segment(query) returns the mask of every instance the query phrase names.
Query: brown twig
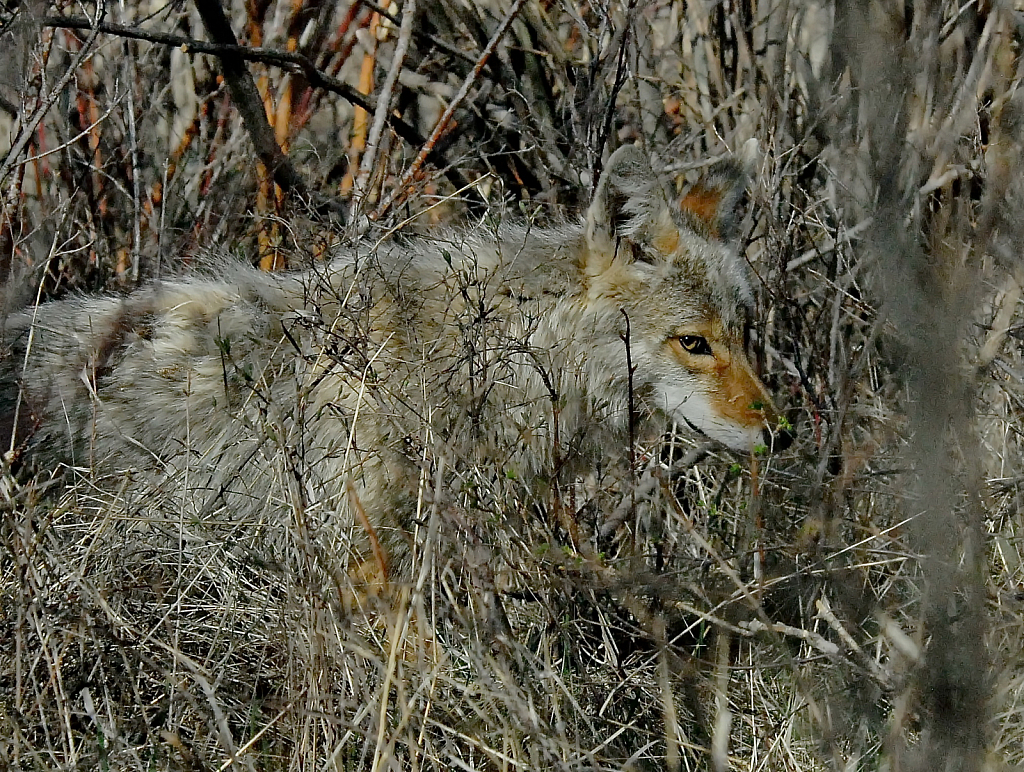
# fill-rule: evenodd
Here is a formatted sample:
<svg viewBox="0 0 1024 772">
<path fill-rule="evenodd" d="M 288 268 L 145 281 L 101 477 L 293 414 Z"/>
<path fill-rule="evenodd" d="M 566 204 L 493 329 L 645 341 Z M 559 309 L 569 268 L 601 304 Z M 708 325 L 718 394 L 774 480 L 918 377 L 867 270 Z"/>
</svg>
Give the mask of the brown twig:
<svg viewBox="0 0 1024 772">
<path fill-rule="evenodd" d="M 457 93 L 435 125 L 431 134 L 391 195 L 374 213 L 374 219 L 379 219 L 402 197 L 409 184 L 418 174 L 423 164 L 431 154 L 435 145 L 445 131 L 455 111 L 466 98 L 470 89 L 516 17 L 526 0 L 516 0 L 498 27 L 471 71 L 466 77 Z"/>
<path fill-rule="evenodd" d="M 303 196 L 309 197 L 308 185 L 283 152 L 268 121 L 263 101 L 246 65 L 246 60 L 238 52 L 225 50 L 218 55 L 224 77 L 228 84 L 233 101 L 240 114 L 258 155 L 282 189 L 295 192 Z M 219 0 L 196 0 L 195 4 L 208 35 L 215 42 L 224 46 L 238 47 L 237 40 Z"/>
<path fill-rule="evenodd" d="M 282 51 L 270 48 L 242 46 L 237 43 L 207 42 L 184 36 L 112 23 L 103 22 L 94 26 L 99 32 L 183 49 L 183 53 L 212 55 L 219 57 L 234 55 L 246 61 L 262 63 L 300 72 L 314 85 L 328 90 L 369 111 L 374 111 L 374 102 L 342 82 L 319 70 L 310 58 L 300 53 Z M 41 21 L 42 26 L 70 29 L 94 29 L 89 20 L 82 17 L 58 16 L 45 16 Z"/>
<path fill-rule="evenodd" d="M 379 96 L 373 122 L 367 139 L 365 151 L 362 158 L 354 190 L 353 207 L 358 207 L 361 199 L 368 195 L 370 184 L 370 180 L 376 161 L 384 126 L 393 100 L 393 95 L 412 35 L 412 27 L 416 12 L 416 0 L 406 0 L 400 30 L 389 70 Z"/>
<path fill-rule="evenodd" d="M 369 111 L 357 106 L 353 113 L 350 140 L 348 144 L 349 167 L 340 185 L 340 191 L 348 195 L 356 185 L 360 158 L 366 146 L 368 130 Z M 367 32 L 367 44 L 360 63 L 358 86 L 358 92 L 367 96 L 373 92 L 375 71 L 377 59 L 378 35 L 380 28 L 380 14 L 373 13 L 368 21 Z"/>
<path fill-rule="evenodd" d="M 261 63 L 301 72 L 311 86 L 337 95 L 372 114 L 376 112 L 376 101 L 360 93 L 344 82 L 320 70 L 310 58 L 304 54 L 261 47 L 249 47 L 231 43 L 201 41 L 185 36 L 105 22 L 94 24 L 84 17 L 46 16 L 41 21 L 42 26 L 70 29 L 94 29 L 102 33 L 168 46 L 181 48 L 185 53 L 210 55 L 219 57 L 234 56 L 241 60 Z M 427 141 L 413 125 L 389 113 L 387 123 L 400 138 L 412 146 L 423 146 Z M 444 170 L 451 184 L 458 189 L 468 188 L 468 182 L 443 154 L 431 148 L 427 158 L 433 166 Z"/>
<path fill-rule="evenodd" d="M 370 543 L 372 553 L 379 569 L 382 587 L 387 587 L 389 570 L 385 553 L 375 529 L 360 500 L 353 484 L 348 482 L 346 488 L 353 511 L 365 532 Z"/>
<path fill-rule="evenodd" d="M 79 28 L 92 30 L 76 55 L 74 60 L 66 69 L 63 75 L 46 96 L 36 107 L 28 118 L 22 122 L 21 131 L 0 166 L 0 185 L 4 181 L 27 146 L 39 124 L 48 110 L 57 100 L 76 73 L 79 67 L 89 54 L 100 31 L 101 20 L 105 13 L 106 4 L 104 0 L 99 0 L 94 19 L 82 19 L 83 25 Z"/>
</svg>

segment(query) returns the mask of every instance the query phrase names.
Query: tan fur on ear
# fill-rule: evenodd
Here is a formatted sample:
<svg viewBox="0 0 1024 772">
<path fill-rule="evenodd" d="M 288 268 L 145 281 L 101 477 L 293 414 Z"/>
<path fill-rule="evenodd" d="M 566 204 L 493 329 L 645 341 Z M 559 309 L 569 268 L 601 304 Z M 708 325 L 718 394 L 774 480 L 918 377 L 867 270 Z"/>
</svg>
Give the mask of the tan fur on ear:
<svg viewBox="0 0 1024 772">
<path fill-rule="evenodd" d="M 680 209 L 708 225 L 708 230 L 712 236 L 719 237 L 718 226 L 718 214 L 723 196 L 722 189 L 709 189 L 699 182 L 691 188 L 680 202 Z"/>
<path fill-rule="evenodd" d="M 736 208 L 746 188 L 747 182 L 747 174 L 742 164 L 733 158 L 714 164 L 691 188 L 680 202 L 680 209 L 693 225 L 710 237 L 726 240 L 733 238 L 737 223 Z"/>
</svg>

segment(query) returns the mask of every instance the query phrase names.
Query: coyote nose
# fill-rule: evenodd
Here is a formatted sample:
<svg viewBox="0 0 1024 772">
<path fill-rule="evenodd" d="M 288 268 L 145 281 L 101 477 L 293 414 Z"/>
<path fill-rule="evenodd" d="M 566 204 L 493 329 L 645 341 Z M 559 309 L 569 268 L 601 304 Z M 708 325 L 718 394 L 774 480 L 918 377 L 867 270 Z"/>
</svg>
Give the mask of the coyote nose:
<svg viewBox="0 0 1024 772">
<path fill-rule="evenodd" d="M 771 452 L 778 452 L 784 450 L 790 446 L 793 440 L 793 433 L 785 429 L 781 429 L 774 431 L 765 427 L 762 431 L 762 435 L 764 444 Z"/>
</svg>

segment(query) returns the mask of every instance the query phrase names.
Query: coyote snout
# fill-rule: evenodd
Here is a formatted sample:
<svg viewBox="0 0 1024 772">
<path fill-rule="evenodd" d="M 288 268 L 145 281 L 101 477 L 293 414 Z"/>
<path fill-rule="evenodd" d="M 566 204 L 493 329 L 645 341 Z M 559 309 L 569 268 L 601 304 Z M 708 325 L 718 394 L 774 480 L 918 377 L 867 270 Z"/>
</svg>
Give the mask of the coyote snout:
<svg viewBox="0 0 1024 772">
<path fill-rule="evenodd" d="M 791 439 L 789 433 L 779 426 L 779 417 L 765 388 L 753 371 L 742 343 L 716 323 L 700 327 L 692 326 L 667 340 L 666 345 L 670 354 L 687 373 L 679 382 L 665 387 L 666 413 L 703 435 L 717 440 L 734 450 L 747 452 L 760 447 L 777 450 L 787 447 Z"/>
</svg>

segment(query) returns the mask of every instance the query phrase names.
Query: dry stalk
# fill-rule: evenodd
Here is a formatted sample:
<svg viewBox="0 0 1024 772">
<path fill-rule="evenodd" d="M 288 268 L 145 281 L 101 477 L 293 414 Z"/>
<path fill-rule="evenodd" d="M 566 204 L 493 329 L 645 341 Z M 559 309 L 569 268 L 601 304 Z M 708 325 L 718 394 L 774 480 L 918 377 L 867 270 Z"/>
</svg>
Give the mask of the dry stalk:
<svg viewBox="0 0 1024 772">
<path fill-rule="evenodd" d="M 364 200 L 369 193 L 370 177 L 376 167 L 377 156 L 383 131 L 394 97 L 394 89 L 404 63 L 411 37 L 416 14 L 416 0 L 406 0 L 402 10 L 403 16 L 390 67 L 384 83 L 377 98 L 377 106 L 359 167 L 359 175 L 353 190 L 353 213 L 362 205 Z"/>
<path fill-rule="evenodd" d="M 495 50 L 523 6 L 526 0 L 515 0 L 513 4 L 491 37 L 472 70 L 463 81 L 458 91 L 438 120 L 429 136 L 412 163 L 403 175 L 394 191 L 373 213 L 373 219 L 379 219 L 394 206 L 398 205 L 410 194 L 409 185 L 417 177 L 422 166 L 447 128 L 455 112 L 466 98 L 488 60 Z"/>
</svg>

